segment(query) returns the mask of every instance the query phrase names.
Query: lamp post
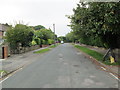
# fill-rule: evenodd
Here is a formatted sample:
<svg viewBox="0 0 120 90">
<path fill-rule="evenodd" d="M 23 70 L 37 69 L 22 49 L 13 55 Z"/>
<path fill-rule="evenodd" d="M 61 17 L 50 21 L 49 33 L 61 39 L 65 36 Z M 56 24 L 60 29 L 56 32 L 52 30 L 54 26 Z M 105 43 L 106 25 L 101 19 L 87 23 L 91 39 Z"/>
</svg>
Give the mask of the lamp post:
<svg viewBox="0 0 120 90">
<path fill-rule="evenodd" d="M 55 24 L 53 24 L 54 36 L 54 46 L 56 42 L 55 39 Z"/>
</svg>

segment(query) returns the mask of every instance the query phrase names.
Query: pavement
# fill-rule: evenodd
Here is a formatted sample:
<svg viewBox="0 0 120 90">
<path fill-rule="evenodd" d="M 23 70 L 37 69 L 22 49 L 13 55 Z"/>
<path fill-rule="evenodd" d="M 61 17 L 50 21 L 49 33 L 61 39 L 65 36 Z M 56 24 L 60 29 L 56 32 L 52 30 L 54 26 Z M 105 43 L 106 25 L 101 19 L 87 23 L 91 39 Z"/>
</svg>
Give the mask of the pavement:
<svg viewBox="0 0 120 90">
<path fill-rule="evenodd" d="M 72 45 L 68 44 L 62 44 L 48 52 L 43 54 L 44 55 L 35 54 L 31 53 L 29 57 L 27 55 L 20 57 L 21 59 L 19 60 L 22 60 L 22 58 L 26 58 L 26 62 L 27 60 L 31 61 L 33 60 L 35 61 L 30 64 L 29 64 L 13 74 L 2 81 L 0 83 L 1 83 L 3 88 L 118 88 L 118 80 L 110 73 L 105 71 L 99 66 L 93 63 L 87 58 L 86 58 L 82 52 L 76 50 Z"/>
<path fill-rule="evenodd" d="M 27 53 L 13 55 L 10 57 L 6 59 L 0 59 L 0 65 L 2 66 L 2 70 L 4 70 L 8 72 L 6 73 L 10 73 L 19 69 L 27 65 L 28 64 L 29 64 L 35 61 L 37 57 L 38 59 L 41 54 L 33 54 L 33 52 L 43 49 L 45 48 L 41 48 L 39 49 L 33 51 L 25 52 Z"/>
</svg>

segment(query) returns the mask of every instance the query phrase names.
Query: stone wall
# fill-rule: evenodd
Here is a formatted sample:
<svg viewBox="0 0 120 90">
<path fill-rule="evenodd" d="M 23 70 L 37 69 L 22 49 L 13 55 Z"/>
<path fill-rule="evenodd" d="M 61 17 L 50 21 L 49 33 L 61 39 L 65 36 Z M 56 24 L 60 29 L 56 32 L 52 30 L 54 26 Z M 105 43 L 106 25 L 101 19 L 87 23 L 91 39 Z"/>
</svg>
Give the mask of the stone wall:
<svg viewBox="0 0 120 90">
<path fill-rule="evenodd" d="M 34 45 L 36 46 L 26 47 L 20 48 L 20 50 L 15 52 L 16 53 L 12 53 L 12 52 L 11 50 L 11 54 L 20 54 L 34 50 L 39 49 L 41 47 L 38 45 Z"/>
</svg>

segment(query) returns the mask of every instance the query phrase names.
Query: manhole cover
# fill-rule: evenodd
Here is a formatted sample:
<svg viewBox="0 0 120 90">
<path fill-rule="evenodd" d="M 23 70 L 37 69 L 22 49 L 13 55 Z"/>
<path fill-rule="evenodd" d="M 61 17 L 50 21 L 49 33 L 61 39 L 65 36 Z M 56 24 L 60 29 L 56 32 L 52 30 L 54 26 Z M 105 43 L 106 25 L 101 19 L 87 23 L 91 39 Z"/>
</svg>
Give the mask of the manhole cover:
<svg viewBox="0 0 120 90">
<path fill-rule="evenodd" d="M 79 73 L 77 70 L 76 73 Z"/>
<path fill-rule="evenodd" d="M 72 65 L 75 67 L 79 67 L 81 65 Z"/>
</svg>

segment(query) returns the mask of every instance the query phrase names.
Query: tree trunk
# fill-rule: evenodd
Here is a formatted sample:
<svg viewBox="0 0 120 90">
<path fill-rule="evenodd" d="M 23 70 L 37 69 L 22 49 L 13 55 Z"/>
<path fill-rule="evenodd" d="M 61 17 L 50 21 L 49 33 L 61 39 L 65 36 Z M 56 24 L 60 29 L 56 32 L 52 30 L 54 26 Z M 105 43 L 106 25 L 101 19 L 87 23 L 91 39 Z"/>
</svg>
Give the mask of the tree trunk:
<svg viewBox="0 0 120 90">
<path fill-rule="evenodd" d="M 106 58 L 110 58 L 111 55 L 115 60 L 115 53 L 114 53 L 112 48 L 109 48 L 107 52 L 105 54 L 103 58 L 103 62 L 104 60 L 105 62 Z"/>
<path fill-rule="evenodd" d="M 109 48 L 103 57 L 103 61 L 105 61 L 106 57 L 107 58 L 110 51 L 110 50 Z"/>
</svg>

